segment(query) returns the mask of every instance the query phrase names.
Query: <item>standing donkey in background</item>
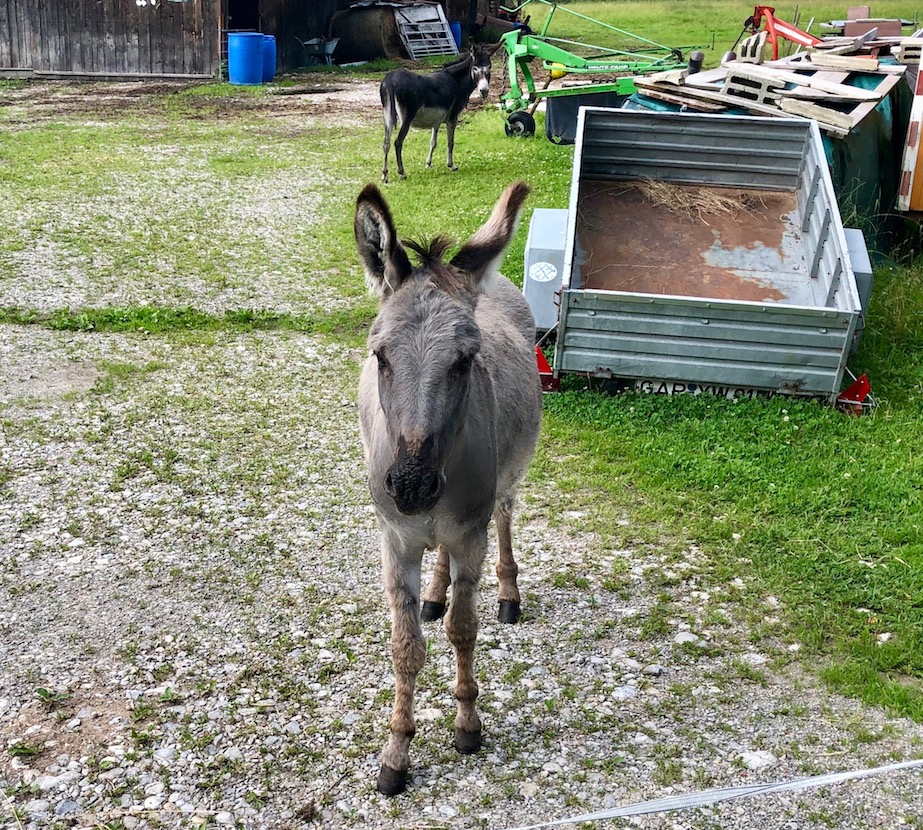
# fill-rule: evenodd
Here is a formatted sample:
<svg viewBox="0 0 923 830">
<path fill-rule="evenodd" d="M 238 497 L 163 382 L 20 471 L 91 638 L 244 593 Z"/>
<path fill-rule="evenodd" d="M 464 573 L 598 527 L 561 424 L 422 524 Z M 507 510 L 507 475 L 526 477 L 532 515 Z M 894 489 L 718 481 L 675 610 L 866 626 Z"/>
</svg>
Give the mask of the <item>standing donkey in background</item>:
<svg viewBox="0 0 923 830">
<path fill-rule="evenodd" d="M 431 167 L 440 124 L 445 123 L 447 136 L 447 166 L 454 171 L 458 168 L 453 162 L 454 134 L 459 116 L 476 87 L 483 98 L 488 96 L 492 53 L 472 43 L 470 51 L 458 60 L 431 74 L 419 75 L 404 69 L 398 69 L 388 73 L 382 81 L 380 89 L 385 131 L 384 144 L 383 182 L 388 183 L 388 159 L 393 129 L 400 126 L 394 143 L 398 172 L 401 178 L 406 178 L 402 157 L 403 143 L 411 126 L 432 130 L 427 167 Z"/>
<path fill-rule="evenodd" d="M 382 751 L 378 790 L 392 796 L 406 789 L 410 742 L 414 734 L 413 694 L 427 651 L 420 624 L 421 565 L 424 551 L 438 546 L 436 571 L 426 595 L 425 609 L 430 620 L 445 614 L 444 627 L 456 655 L 456 695 L 455 746 L 462 753 L 475 753 L 481 746 L 481 723 L 475 707 L 478 688 L 472 663 L 478 627 L 477 590 L 488 545 L 487 527 L 493 515 L 499 536 L 498 577 L 501 621 L 514 622 L 519 618 L 518 570 L 511 548 L 511 519 L 516 487 L 531 459 L 540 430 L 541 391 L 534 349 L 534 320 L 522 294 L 496 270 L 513 235 L 529 188 L 522 182 L 507 187 L 486 223 L 445 263 L 442 258 L 450 243 L 439 237 L 425 246 L 399 242 L 390 212 L 378 188 L 369 184 L 358 197 L 354 232 L 370 289 L 381 298 L 381 308 L 367 339 L 371 353 L 362 372 L 359 389 L 360 420 L 371 490 L 380 529 L 384 587 L 390 604 L 392 655 L 395 673 L 395 696 L 389 739 Z M 416 253 L 421 265 L 412 266 L 404 245 Z M 453 600 L 445 612 L 448 582 Z"/>
</svg>

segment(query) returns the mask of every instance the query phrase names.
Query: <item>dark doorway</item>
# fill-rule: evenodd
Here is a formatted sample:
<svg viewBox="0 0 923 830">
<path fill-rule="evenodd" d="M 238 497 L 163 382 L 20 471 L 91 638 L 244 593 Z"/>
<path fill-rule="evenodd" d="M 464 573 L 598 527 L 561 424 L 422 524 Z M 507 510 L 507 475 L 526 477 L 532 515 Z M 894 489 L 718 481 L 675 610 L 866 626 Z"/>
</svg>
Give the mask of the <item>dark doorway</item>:
<svg viewBox="0 0 923 830">
<path fill-rule="evenodd" d="M 228 0 L 227 11 L 228 16 L 227 25 L 228 30 L 260 30 L 259 0 Z"/>
</svg>

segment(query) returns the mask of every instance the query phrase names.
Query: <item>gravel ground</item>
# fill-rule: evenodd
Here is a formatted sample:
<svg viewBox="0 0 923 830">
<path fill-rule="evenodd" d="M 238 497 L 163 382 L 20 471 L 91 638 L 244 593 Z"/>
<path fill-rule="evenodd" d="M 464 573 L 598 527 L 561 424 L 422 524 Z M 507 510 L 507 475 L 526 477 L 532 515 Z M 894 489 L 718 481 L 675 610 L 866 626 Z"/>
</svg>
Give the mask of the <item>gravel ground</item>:
<svg viewBox="0 0 923 830">
<path fill-rule="evenodd" d="M 485 576 L 478 653 L 485 749 L 462 758 L 452 749 L 452 654 L 439 626 L 428 627 L 429 659 L 419 681 L 411 790 L 390 801 L 374 792 L 378 753 L 386 735 L 391 685 L 387 614 L 377 565 L 377 533 L 368 500 L 358 432 L 355 391 L 362 352 L 331 339 L 291 333 L 73 334 L 36 327 L 0 326 L 0 746 L 0 825 L 21 828 L 83 827 L 410 828 L 508 828 L 678 793 L 874 766 L 919 755 L 923 727 L 826 692 L 799 664 L 781 637 L 779 600 L 759 596 L 759 640 L 737 599 L 757 591 L 742 563 L 738 580 L 715 586 L 694 546 L 678 558 L 656 549 L 609 549 L 584 528 L 584 516 L 562 504 L 553 481 L 527 482 L 515 528 L 526 619 L 513 628 L 495 622 L 495 578 Z M 822 789 L 609 823 L 650 828 L 923 828 L 923 786 L 915 771 Z"/>
</svg>

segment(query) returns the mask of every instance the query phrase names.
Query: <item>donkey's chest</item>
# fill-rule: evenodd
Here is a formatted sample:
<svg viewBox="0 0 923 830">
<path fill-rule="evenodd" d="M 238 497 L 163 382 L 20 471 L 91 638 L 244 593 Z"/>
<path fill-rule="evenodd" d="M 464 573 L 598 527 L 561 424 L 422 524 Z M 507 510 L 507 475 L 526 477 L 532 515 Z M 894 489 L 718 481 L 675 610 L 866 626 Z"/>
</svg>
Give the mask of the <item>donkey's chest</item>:
<svg viewBox="0 0 923 830">
<path fill-rule="evenodd" d="M 486 533 L 493 507 L 492 500 L 490 505 L 484 505 L 467 516 L 460 516 L 451 511 L 447 511 L 438 507 L 433 512 L 419 516 L 405 516 L 395 511 L 391 505 L 377 503 L 379 522 L 385 524 L 410 548 L 420 547 L 433 550 L 442 544 L 452 550 L 461 550 L 469 543 L 473 532 Z"/>
</svg>

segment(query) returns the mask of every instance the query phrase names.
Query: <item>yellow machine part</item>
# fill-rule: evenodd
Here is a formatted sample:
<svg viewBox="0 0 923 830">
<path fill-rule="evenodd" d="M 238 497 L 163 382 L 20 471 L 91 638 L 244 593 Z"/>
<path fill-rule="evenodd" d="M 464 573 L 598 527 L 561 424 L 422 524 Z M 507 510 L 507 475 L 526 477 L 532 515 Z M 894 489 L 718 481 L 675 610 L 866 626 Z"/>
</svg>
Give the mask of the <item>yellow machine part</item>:
<svg viewBox="0 0 923 830">
<path fill-rule="evenodd" d="M 567 74 L 567 70 L 563 64 L 557 63 L 553 63 L 551 69 L 551 78 L 555 80 L 559 79 L 563 77 Z"/>
</svg>

